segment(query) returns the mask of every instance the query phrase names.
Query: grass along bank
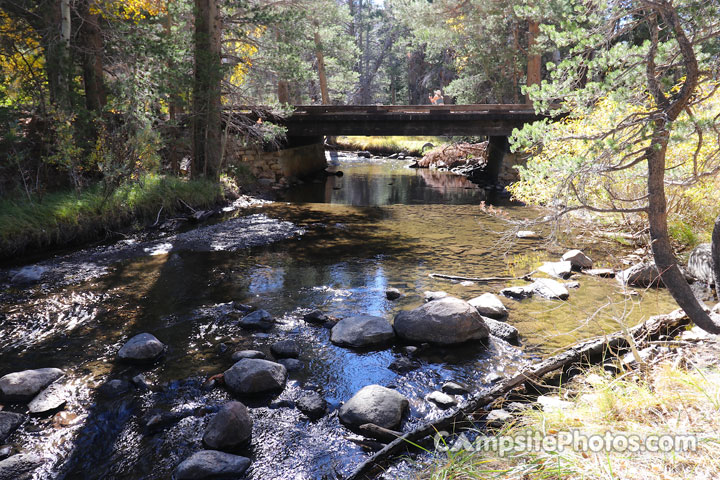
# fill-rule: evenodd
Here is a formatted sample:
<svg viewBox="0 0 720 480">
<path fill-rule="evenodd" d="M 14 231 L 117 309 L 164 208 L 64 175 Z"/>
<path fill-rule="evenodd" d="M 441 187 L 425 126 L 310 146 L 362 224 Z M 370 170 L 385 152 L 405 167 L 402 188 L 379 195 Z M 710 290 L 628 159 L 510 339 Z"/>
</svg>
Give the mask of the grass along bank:
<svg viewBox="0 0 720 480">
<path fill-rule="evenodd" d="M 440 137 L 388 136 L 340 136 L 336 138 L 336 145 L 343 149 L 350 150 L 359 150 L 368 151 L 378 154 L 390 154 L 402 152 L 415 156 L 423 156 L 423 146 L 429 143 L 436 147 L 442 144 L 449 143 L 447 139 Z M 426 152 L 430 148 L 425 148 Z"/>
<path fill-rule="evenodd" d="M 171 176 L 148 174 L 138 180 L 121 186 L 108 194 L 98 185 L 81 192 L 72 191 L 47 194 L 41 198 L 5 200 L 0 200 L 0 259 L 42 248 L 56 247 L 98 239 L 110 232 L 126 228 L 134 224 L 139 227 L 154 223 L 162 206 L 163 215 L 174 214 L 183 208 L 182 202 L 195 208 L 204 208 L 215 204 L 223 199 L 223 190 L 219 183 L 204 179 L 190 181 Z"/>
<path fill-rule="evenodd" d="M 667 346 L 654 346 L 650 352 L 641 351 L 642 361 L 613 375 L 599 367 L 589 369 L 552 394 L 555 405 L 521 411 L 497 430 L 483 433 L 509 447 L 520 439 L 533 435 L 541 439 L 551 439 L 548 448 L 529 451 L 522 449 L 507 451 L 501 455 L 498 450 L 481 452 L 456 451 L 443 454 L 417 478 L 434 480 L 497 479 L 695 479 L 711 479 L 720 477 L 720 374 L 716 361 L 720 353 L 720 338 L 706 334 L 695 327 Z M 605 438 L 610 440 L 593 441 L 603 447 L 600 451 L 592 451 L 590 438 Z M 553 443 L 564 439 L 574 444 L 559 448 Z M 627 441 L 639 443 L 639 451 L 632 451 L 633 446 L 625 446 Z"/>
</svg>

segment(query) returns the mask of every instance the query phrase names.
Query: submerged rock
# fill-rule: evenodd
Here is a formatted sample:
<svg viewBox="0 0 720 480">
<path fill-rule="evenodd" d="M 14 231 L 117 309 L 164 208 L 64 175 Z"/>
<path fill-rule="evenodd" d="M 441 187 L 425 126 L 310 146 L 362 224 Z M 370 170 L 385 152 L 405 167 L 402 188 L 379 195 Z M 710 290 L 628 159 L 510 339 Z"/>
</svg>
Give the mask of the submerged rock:
<svg viewBox="0 0 720 480">
<path fill-rule="evenodd" d="M 477 309 L 477 310 L 482 316 L 490 318 L 498 319 L 506 317 L 508 313 L 507 309 L 499 298 L 495 295 L 491 293 L 485 293 L 468 301 L 468 303 Z"/>
<path fill-rule="evenodd" d="M 406 357 L 400 357 L 391 362 L 387 368 L 397 373 L 404 373 L 420 368 L 421 364 L 417 361 L 411 360 Z"/>
<path fill-rule="evenodd" d="M 488 318 L 483 319 L 490 331 L 490 334 L 512 344 L 519 344 L 519 333 L 517 329 L 507 323 Z"/>
<path fill-rule="evenodd" d="M 482 317 L 475 308 L 465 301 L 452 297 L 447 297 L 427 303 L 413 310 L 399 312 L 395 318 L 393 327 L 398 337 L 413 342 L 427 342 L 446 345 L 462 343 L 472 340 L 482 340 L 488 337 L 489 331 Z"/>
<path fill-rule="evenodd" d="M 386 344 L 394 339 L 395 335 L 393 328 L 385 318 L 368 315 L 361 315 L 342 319 L 332 327 L 331 340 L 334 344 L 342 346 L 355 347 L 366 347 L 377 346 Z"/>
<path fill-rule="evenodd" d="M 451 407 L 457 405 L 457 400 L 452 396 L 442 392 L 438 391 L 434 391 L 426 396 L 426 400 L 427 400 L 435 404 L 442 409 L 446 409 Z"/>
<path fill-rule="evenodd" d="M 556 299 L 563 300 L 569 298 L 569 291 L 560 283 L 551 279 L 538 279 L 528 287 L 535 294 L 544 298 L 556 300 Z"/>
<path fill-rule="evenodd" d="M 0 411 L 0 443 L 4 442 L 18 427 L 24 423 L 27 418 L 26 416 L 18 413 Z"/>
<path fill-rule="evenodd" d="M 442 385 L 442 391 L 449 394 L 460 395 L 469 393 L 469 390 L 467 386 L 460 384 L 456 382 L 447 382 Z"/>
<path fill-rule="evenodd" d="M 268 331 L 272 329 L 275 323 L 275 321 L 271 314 L 264 310 L 260 309 L 253 312 L 244 317 L 239 321 L 238 325 L 242 328 L 250 330 L 255 330 Z"/>
<path fill-rule="evenodd" d="M 217 451 L 213 450 L 203 450 L 195 453 L 178 465 L 173 476 L 177 480 L 193 480 L 223 478 L 236 478 L 244 474 L 250 464 L 250 460 L 245 457 Z"/>
<path fill-rule="evenodd" d="M 314 310 L 302 316 L 306 322 L 315 324 L 319 324 L 321 325 L 326 323 L 330 320 L 328 316 L 319 310 Z"/>
<path fill-rule="evenodd" d="M 159 358 L 163 353 L 166 346 L 150 333 L 141 333 L 128 340 L 118 353 L 118 358 L 123 361 L 136 363 L 151 362 Z"/>
<path fill-rule="evenodd" d="M 266 356 L 263 352 L 255 350 L 243 350 L 241 351 L 237 351 L 232 354 L 231 359 L 236 362 L 246 358 L 255 359 L 265 359 Z"/>
<path fill-rule="evenodd" d="M 512 287 L 508 287 L 501 290 L 500 294 L 506 297 L 514 299 L 519 300 L 531 297 L 533 294 L 533 290 L 527 286 L 514 286 Z"/>
<path fill-rule="evenodd" d="M 408 399 L 397 391 L 378 385 L 369 385 L 360 390 L 339 409 L 339 419 L 343 424 L 353 427 L 358 427 L 364 424 L 371 423 L 385 428 L 392 429 L 398 427 L 409 404 Z"/>
<path fill-rule="evenodd" d="M 104 397 L 110 399 L 118 397 L 127 393 L 130 391 L 130 385 L 127 381 L 120 379 L 112 379 L 102 385 L 99 389 L 99 393 Z"/>
<path fill-rule="evenodd" d="M 32 285 L 40 282 L 47 269 L 41 266 L 34 265 L 32 266 L 27 266 L 22 268 L 12 276 L 10 282 L 12 286 L 22 287 Z"/>
<path fill-rule="evenodd" d="M 565 253 L 562 257 L 562 261 L 569 261 L 574 269 L 578 269 L 579 270 L 592 268 L 593 262 L 590 258 L 581 251 L 577 249 L 573 249 Z"/>
<path fill-rule="evenodd" d="M 245 405 L 240 402 L 233 401 L 224 405 L 213 417 L 210 421 L 203 435 L 203 442 L 207 447 L 217 450 L 229 450 L 234 449 L 243 445 L 250 441 L 252 434 L 252 427 L 253 423 L 248 410 Z"/>
<path fill-rule="evenodd" d="M 295 341 L 289 340 L 282 340 L 271 345 L 270 349 L 273 355 L 277 358 L 297 358 L 300 354 L 300 349 L 298 345 Z"/>
<path fill-rule="evenodd" d="M 0 400 L 8 402 L 19 402 L 26 403 L 33 399 L 39 392 L 64 375 L 62 370 L 55 368 L 40 368 L 42 369 L 28 370 L 8 374 L 0 378 Z"/>
<path fill-rule="evenodd" d="M 283 358 L 278 360 L 278 363 L 282 365 L 286 368 L 288 372 L 292 372 L 302 370 L 305 364 L 300 360 L 292 358 Z"/>
<path fill-rule="evenodd" d="M 299 410 L 312 420 L 316 420 L 322 417 L 325 413 L 327 409 L 327 403 L 321 395 L 315 392 L 308 392 L 296 400 L 296 405 Z"/>
<path fill-rule="evenodd" d="M 287 371 L 286 367 L 278 363 L 260 359 L 243 359 L 224 372 L 224 376 L 225 384 L 231 392 L 238 394 L 254 394 L 278 391 L 284 388 L 287 377 Z"/>
</svg>

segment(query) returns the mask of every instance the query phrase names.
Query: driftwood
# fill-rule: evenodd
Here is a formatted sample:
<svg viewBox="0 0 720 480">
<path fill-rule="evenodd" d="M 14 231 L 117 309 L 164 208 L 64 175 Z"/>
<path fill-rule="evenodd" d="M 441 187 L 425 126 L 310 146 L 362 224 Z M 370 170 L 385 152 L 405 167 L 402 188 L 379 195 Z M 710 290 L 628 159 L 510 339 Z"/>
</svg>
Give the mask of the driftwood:
<svg viewBox="0 0 720 480">
<path fill-rule="evenodd" d="M 497 384 L 484 393 L 474 395 L 463 408 L 458 409 L 436 421 L 425 424 L 397 438 L 360 465 L 347 480 L 367 480 L 375 478 L 397 455 L 405 453 L 428 437 L 446 429 L 455 431 L 464 424 L 472 423 L 469 419 L 473 414 L 486 407 L 497 399 L 506 395 L 516 388 L 529 382 L 532 385 L 537 384 L 544 375 L 560 370 L 566 370 L 572 367 L 591 364 L 595 361 L 624 353 L 631 345 L 627 337 L 632 336 L 634 344 L 641 348 L 649 342 L 667 335 L 673 336 L 691 322 L 681 309 L 666 315 L 656 316 L 628 330 L 585 341 L 575 345 L 561 353 L 525 369 L 516 375 Z"/>
<path fill-rule="evenodd" d="M 358 428 L 359 432 L 365 436 L 373 438 L 383 442 L 388 443 L 402 436 L 402 432 L 399 432 L 382 427 L 372 423 L 368 423 L 362 425 Z"/>
<path fill-rule="evenodd" d="M 533 271 L 521 277 L 513 277 L 509 276 L 505 277 L 470 277 L 451 275 L 440 274 L 430 273 L 429 276 L 433 278 L 462 281 L 483 282 L 505 281 L 518 280 L 522 280 L 531 281 L 530 276 L 535 272 Z"/>
</svg>

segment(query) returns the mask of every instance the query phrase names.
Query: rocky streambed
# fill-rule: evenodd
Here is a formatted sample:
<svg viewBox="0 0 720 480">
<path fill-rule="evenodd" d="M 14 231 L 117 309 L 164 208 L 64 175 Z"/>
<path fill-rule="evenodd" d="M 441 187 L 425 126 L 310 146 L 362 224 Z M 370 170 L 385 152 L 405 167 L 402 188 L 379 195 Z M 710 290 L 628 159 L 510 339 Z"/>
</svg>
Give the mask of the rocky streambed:
<svg viewBox="0 0 720 480">
<path fill-rule="evenodd" d="M 21 285 L 15 279 L 23 267 L 3 270 L 0 313 L 0 458 L 0 478 L 201 478 L 208 468 L 221 468 L 233 478 L 343 478 L 387 440 L 464 404 L 469 392 L 481 390 L 536 359 L 578 338 L 618 328 L 613 309 L 602 310 L 607 303 L 636 302 L 634 322 L 651 313 L 670 311 L 672 303 L 663 291 L 647 290 L 628 297 L 618 282 L 583 263 L 582 256 L 549 251 L 539 238 L 519 238 L 501 245 L 502 224 L 478 206 L 488 193 L 459 177 L 439 172 L 417 172 L 398 160 L 346 159 L 339 166 L 345 174 L 288 190 L 286 200 L 181 232 L 73 252 L 32 265 L 38 277 Z M 520 276 L 539 266 L 531 281 L 451 281 L 428 274 L 461 273 L 469 277 Z M 597 250 L 584 252 L 603 267 L 621 270 Z M 508 204 L 510 215 L 525 216 L 528 211 Z"/>
</svg>

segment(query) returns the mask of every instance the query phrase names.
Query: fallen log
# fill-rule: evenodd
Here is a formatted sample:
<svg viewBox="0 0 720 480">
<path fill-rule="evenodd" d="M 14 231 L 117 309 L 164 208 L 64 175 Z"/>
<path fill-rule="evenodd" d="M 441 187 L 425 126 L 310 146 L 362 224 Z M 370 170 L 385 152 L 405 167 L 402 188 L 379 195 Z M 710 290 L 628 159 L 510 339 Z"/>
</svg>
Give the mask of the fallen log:
<svg viewBox="0 0 720 480">
<path fill-rule="evenodd" d="M 462 281 L 481 282 L 507 281 L 523 279 L 524 280 L 528 280 L 530 276 L 533 272 L 521 277 L 513 277 L 509 276 L 505 277 L 470 277 L 451 275 L 431 273 L 428 275 L 433 278 Z"/>
<path fill-rule="evenodd" d="M 368 480 L 373 479 L 385 470 L 394 457 L 407 452 L 426 438 L 440 431 L 447 430 L 456 431 L 464 425 L 472 425 L 472 415 L 518 387 L 527 383 L 537 384 L 543 376 L 561 369 L 565 371 L 572 367 L 592 364 L 594 360 L 618 356 L 631 348 L 633 344 L 638 348 L 642 348 L 650 342 L 666 336 L 674 336 L 691 322 L 681 309 L 669 314 L 656 316 L 632 328 L 579 343 L 560 353 L 525 369 L 516 375 L 497 384 L 484 393 L 473 395 L 465 406 L 452 412 L 436 421 L 425 424 L 405 434 L 388 444 L 360 465 L 346 480 Z M 628 339 L 632 335 L 632 344 Z"/>
</svg>

